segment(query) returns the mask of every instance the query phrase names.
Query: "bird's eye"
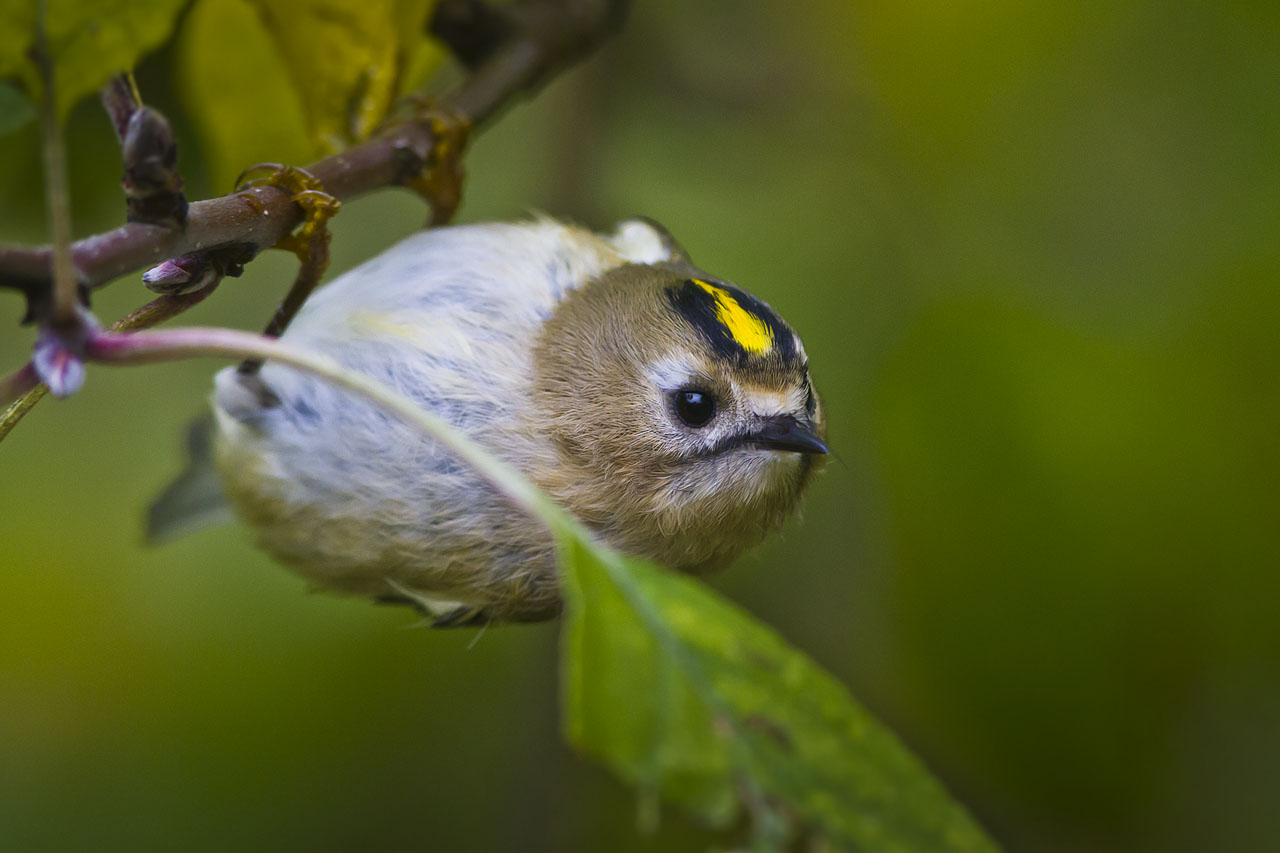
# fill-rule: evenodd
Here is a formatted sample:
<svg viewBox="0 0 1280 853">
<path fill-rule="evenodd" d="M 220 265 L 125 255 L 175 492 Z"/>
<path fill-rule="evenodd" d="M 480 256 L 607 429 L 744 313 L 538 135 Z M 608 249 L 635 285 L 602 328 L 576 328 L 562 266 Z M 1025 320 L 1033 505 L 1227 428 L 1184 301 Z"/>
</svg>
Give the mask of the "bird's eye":
<svg viewBox="0 0 1280 853">
<path fill-rule="evenodd" d="M 712 420 L 716 409 L 714 397 L 708 392 L 699 389 L 685 388 L 674 393 L 674 406 L 677 414 L 682 421 L 689 426 L 697 428 L 704 426 Z"/>
</svg>

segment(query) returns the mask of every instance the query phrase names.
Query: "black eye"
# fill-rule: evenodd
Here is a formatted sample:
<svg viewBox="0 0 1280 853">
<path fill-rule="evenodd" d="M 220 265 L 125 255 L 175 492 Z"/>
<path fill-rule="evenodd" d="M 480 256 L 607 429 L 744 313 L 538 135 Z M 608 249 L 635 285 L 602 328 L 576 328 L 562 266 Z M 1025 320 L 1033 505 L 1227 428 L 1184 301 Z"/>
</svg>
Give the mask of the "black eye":
<svg viewBox="0 0 1280 853">
<path fill-rule="evenodd" d="M 695 428 L 704 426 L 712 419 L 715 413 L 715 401 L 713 396 L 708 392 L 697 389 L 682 389 L 674 393 L 674 405 L 677 414 L 684 423 Z"/>
</svg>

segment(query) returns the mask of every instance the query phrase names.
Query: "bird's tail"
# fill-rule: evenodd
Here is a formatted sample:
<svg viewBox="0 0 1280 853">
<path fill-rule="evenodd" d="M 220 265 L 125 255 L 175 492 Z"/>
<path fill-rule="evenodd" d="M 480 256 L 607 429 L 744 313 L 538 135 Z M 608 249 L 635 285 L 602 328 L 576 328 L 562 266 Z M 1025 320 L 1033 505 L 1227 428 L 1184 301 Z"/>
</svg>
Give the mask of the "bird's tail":
<svg viewBox="0 0 1280 853">
<path fill-rule="evenodd" d="M 149 506 L 146 521 L 146 539 L 151 544 L 159 544 L 177 539 L 201 529 L 230 521 L 233 517 L 214 466 L 212 442 L 215 425 L 211 414 L 206 414 L 192 423 L 187 432 L 187 465 L 178 476 Z"/>
</svg>

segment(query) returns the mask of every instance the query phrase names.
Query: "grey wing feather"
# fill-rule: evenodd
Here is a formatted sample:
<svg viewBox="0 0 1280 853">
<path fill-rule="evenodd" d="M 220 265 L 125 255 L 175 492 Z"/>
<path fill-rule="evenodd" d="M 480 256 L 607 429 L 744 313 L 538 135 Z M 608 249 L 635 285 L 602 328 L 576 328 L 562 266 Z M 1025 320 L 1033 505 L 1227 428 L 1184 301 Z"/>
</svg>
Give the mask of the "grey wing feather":
<svg viewBox="0 0 1280 853">
<path fill-rule="evenodd" d="M 177 539 L 203 528 L 214 526 L 233 520 L 233 515 L 224 495 L 219 477 L 214 467 L 212 441 L 215 425 L 211 415 L 206 414 L 191 424 L 187 434 L 188 465 L 179 475 L 149 506 L 146 521 L 146 540 L 151 544 L 159 544 Z"/>
</svg>

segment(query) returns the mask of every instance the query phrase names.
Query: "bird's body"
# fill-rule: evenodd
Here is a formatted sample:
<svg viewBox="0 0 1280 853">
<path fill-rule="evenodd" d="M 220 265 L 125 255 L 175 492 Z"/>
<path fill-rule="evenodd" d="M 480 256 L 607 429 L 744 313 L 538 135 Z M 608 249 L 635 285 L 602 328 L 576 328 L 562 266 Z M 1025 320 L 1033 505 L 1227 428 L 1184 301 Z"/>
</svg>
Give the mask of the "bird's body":
<svg viewBox="0 0 1280 853">
<path fill-rule="evenodd" d="M 314 294 L 283 337 L 375 378 L 443 417 L 521 471 L 615 546 L 691 572 L 717 568 L 776 526 L 794 509 L 811 468 L 809 454 L 766 449 L 758 431 L 733 444 L 741 376 L 774 417 L 807 406 L 815 437 L 822 427 L 811 389 L 784 375 L 803 354 L 793 334 L 764 306 L 697 271 L 663 230 L 632 220 L 608 237 L 546 219 L 524 224 L 484 224 L 416 233 Z M 291 368 L 267 363 L 255 376 L 228 367 L 216 377 L 214 455 L 227 499 L 267 552 L 325 588 L 378 599 L 408 599 L 438 616 L 521 621 L 549 618 L 560 609 L 550 535 L 443 448 L 372 405 Z M 730 431 L 705 448 L 712 430 L 690 427 L 669 411 L 674 393 L 687 408 L 688 384 L 717 343 L 687 319 L 728 306 L 745 314 L 717 316 L 744 349 L 712 426 Z M 761 340 L 770 343 L 773 361 L 760 355 Z M 698 375 L 699 388 L 720 378 Z"/>
</svg>

